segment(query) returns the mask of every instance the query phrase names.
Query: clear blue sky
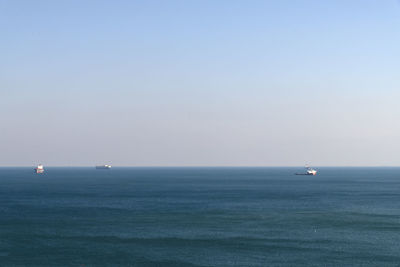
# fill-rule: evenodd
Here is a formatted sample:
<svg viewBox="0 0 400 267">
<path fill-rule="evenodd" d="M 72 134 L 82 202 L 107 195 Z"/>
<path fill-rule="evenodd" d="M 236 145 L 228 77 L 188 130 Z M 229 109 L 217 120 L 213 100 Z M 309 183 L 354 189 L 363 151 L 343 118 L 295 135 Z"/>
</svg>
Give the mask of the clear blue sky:
<svg viewBox="0 0 400 267">
<path fill-rule="evenodd" d="M 74 1 L 36 1 L 0 0 L 0 165 L 6 166 L 43 164 L 47 165 L 91 165 L 105 163 L 129 166 L 185 166 L 189 165 L 260 166 L 302 165 L 307 162 L 313 165 L 400 165 L 400 78 L 400 5 L 398 1 L 345 0 L 341 1 Z"/>
</svg>

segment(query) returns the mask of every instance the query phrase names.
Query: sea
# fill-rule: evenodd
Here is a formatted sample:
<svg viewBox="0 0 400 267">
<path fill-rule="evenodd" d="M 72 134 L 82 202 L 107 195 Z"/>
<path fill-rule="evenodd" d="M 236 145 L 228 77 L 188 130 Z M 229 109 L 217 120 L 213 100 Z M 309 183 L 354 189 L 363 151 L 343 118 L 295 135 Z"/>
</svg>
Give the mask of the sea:
<svg viewBox="0 0 400 267">
<path fill-rule="evenodd" d="M 114 167 L 109 170 L 97 170 L 93 167 L 47 167 L 44 174 L 35 174 L 32 167 L 9 168 L 4 166 L 0 170 L 0 266 L 400 266 L 400 168 L 389 167 L 347 168 L 319 167 L 317 176 L 295 176 L 304 168 L 284 167 Z"/>
</svg>

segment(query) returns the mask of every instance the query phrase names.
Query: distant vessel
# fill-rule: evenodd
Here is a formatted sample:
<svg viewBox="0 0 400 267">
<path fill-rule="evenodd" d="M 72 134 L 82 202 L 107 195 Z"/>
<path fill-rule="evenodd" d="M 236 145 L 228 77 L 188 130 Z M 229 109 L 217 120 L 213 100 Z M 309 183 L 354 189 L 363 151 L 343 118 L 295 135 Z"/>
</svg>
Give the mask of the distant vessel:
<svg viewBox="0 0 400 267">
<path fill-rule="evenodd" d="M 304 173 L 296 173 L 296 175 L 311 175 L 315 176 L 317 173 L 318 172 L 314 169 L 308 166 L 304 167 L 306 168 L 306 172 Z"/>
<path fill-rule="evenodd" d="M 111 165 L 98 165 L 100 166 L 96 166 L 96 169 L 111 169 Z"/>
<path fill-rule="evenodd" d="M 34 169 L 35 171 L 35 173 L 39 174 L 44 173 L 44 168 L 42 164 L 40 164 Z"/>
</svg>

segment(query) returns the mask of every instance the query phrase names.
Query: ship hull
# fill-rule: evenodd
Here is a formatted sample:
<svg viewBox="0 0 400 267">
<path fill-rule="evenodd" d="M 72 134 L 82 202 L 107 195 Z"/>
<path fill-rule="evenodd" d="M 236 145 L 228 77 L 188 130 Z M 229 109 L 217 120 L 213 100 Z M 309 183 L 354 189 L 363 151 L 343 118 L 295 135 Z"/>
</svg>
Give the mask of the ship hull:
<svg viewBox="0 0 400 267">
<path fill-rule="evenodd" d="M 97 166 L 94 168 L 102 170 L 107 170 L 111 169 L 111 166 Z"/>
<path fill-rule="evenodd" d="M 317 171 L 307 166 L 306 167 L 306 172 L 302 173 L 295 173 L 295 175 L 310 175 L 315 176 L 317 173 Z"/>
</svg>

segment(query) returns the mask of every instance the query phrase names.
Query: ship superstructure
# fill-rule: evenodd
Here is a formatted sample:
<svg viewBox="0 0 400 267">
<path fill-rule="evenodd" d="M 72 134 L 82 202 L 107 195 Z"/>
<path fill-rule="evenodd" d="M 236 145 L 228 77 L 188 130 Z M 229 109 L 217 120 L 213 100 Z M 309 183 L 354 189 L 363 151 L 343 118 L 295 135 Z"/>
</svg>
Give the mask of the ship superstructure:
<svg viewBox="0 0 400 267">
<path fill-rule="evenodd" d="M 44 173 L 44 168 L 42 164 L 40 164 L 34 169 L 35 171 L 35 173 L 39 174 Z"/>
<path fill-rule="evenodd" d="M 307 167 L 306 174 L 309 175 L 314 175 L 314 177 L 317 173 L 318 172 L 314 169 L 310 167 Z"/>
</svg>

